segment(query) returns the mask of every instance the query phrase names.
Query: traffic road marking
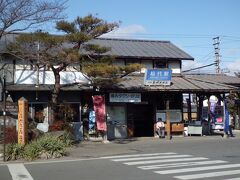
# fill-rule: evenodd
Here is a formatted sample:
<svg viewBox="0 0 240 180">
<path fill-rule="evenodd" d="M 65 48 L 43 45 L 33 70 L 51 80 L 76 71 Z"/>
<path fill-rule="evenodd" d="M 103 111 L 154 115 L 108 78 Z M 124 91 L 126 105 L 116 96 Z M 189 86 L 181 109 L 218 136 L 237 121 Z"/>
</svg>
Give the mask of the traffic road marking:
<svg viewBox="0 0 240 180">
<path fill-rule="evenodd" d="M 206 160 L 209 158 L 201 157 L 195 157 L 197 158 L 192 157 L 190 158 L 184 158 L 168 159 L 153 160 L 149 161 L 143 161 L 127 162 L 123 163 L 123 164 L 130 165 L 135 165 L 150 164 L 159 163 L 174 162 L 180 162 L 191 161 L 202 160 Z M 185 156 L 183 155 L 182 155 L 183 157 Z"/>
<path fill-rule="evenodd" d="M 205 178 L 206 179 L 213 177 L 223 177 L 232 176 L 231 178 L 225 180 L 240 180 L 240 177 L 233 177 L 233 175 L 237 175 L 240 174 L 240 169 L 239 171 L 240 164 L 231 164 L 227 161 L 219 160 L 210 160 L 205 157 L 195 157 L 191 155 L 180 155 L 176 153 L 171 154 L 163 154 L 157 155 L 148 154 L 140 155 L 142 154 L 131 155 L 117 156 L 107 157 L 112 161 L 117 162 L 121 162 L 122 164 L 135 166 L 140 169 L 145 170 L 155 170 L 154 173 L 165 175 L 180 174 L 172 177 L 174 178 L 182 180 L 201 179 Z M 189 172 L 197 173 L 197 171 L 202 171 L 202 173 L 194 174 L 189 174 Z M 231 171 L 227 169 L 232 168 Z M 156 169 L 160 169 L 157 172 Z M 216 171 L 220 169 L 222 171 Z M 215 172 L 208 172 L 213 171 Z"/>
<path fill-rule="evenodd" d="M 138 157 L 150 156 L 165 155 L 173 155 L 178 153 L 169 152 L 167 153 L 158 153 L 144 154 L 135 154 L 121 155 L 109 156 L 105 156 L 99 158 L 103 159 L 114 159 L 119 158 Z"/>
<path fill-rule="evenodd" d="M 177 167 L 191 166 L 204 165 L 216 164 L 227 163 L 227 161 L 217 160 L 212 160 L 207 161 L 201 161 L 193 162 L 177 163 L 170 163 L 153 165 L 145 166 L 139 166 L 138 168 L 145 170 L 162 169 Z"/>
<path fill-rule="evenodd" d="M 217 177 L 222 176 L 233 175 L 240 174 L 240 170 L 229 170 L 231 171 L 226 171 L 214 172 L 208 173 L 194 174 L 190 175 L 174 176 L 174 178 L 175 178 L 183 180 L 199 179 L 206 178 Z"/>
<path fill-rule="evenodd" d="M 132 161 L 143 160 L 158 159 L 174 158 L 185 157 L 192 157 L 192 155 L 170 155 L 166 156 L 157 156 L 145 157 L 131 158 L 115 159 L 111 160 L 114 161 L 119 162 L 126 161 Z"/>
<path fill-rule="evenodd" d="M 13 180 L 33 180 L 32 176 L 30 174 L 23 164 L 8 164 L 8 166 L 7 164 L 8 168 Z"/>
<path fill-rule="evenodd" d="M 222 169 L 233 168 L 240 167 L 240 164 L 226 164 L 226 165 L 210 166 L 197 167 L 191 168 L 174 169 L 170 170 L 156 171 L 154 171 L 155 173 L 162 174 L 173 174 L 187 172 L 193 172 L 198 171 L 211 170 Z"/>
</svg>

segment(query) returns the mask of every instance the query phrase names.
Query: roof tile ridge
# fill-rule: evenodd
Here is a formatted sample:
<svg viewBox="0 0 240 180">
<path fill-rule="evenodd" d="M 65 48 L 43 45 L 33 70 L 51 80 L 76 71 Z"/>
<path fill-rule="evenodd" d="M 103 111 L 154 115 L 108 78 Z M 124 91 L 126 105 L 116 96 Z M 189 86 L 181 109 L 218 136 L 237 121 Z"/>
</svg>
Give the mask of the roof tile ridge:
<svg viewBox="0 0 240 180">
<path fill-rule="evenodd" d="M 234 86 L 222 83 L 218 82 L 216 82 L 208 80 L 203 80 L 195 78 L 189 77 L 184 77 L 186 78 L 198 81 L 202 82 L 215 84 L 218 85 L 222 85 L 233 88 L 233 87 L 236 88 L 236 86 Z"/>
<path fill-rule="evenodd" d="M 204 89 L 202 88 L 189 80 L 188 78 L 183 75 L 182 77 L 183 79 L 191 84 L 196 87 L 200 89 Z"/>
<path fill-rule="evenodd" d="M 126 41 L 141 42 L 152 42 L 167 43 L 171 43 L 171 41 L 163 40 L 156 40 L 142 39 L 132 39 L 118 38 L 111 38 L 103 37 L 105 38 L 99 37 L 98 37 L 94 39 L 101 40 L 106 40 L 121 41 Z"/>
</svg>

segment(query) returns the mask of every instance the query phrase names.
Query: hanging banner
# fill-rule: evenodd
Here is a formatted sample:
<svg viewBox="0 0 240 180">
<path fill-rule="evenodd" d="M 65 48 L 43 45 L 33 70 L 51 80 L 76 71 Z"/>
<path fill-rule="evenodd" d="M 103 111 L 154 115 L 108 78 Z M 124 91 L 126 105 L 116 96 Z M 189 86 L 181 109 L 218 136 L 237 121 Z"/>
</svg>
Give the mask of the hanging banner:
<svg viewBox="0 0 240 180">
<path fill-rule="evenodd" d="M 224 100 L 224 118 L 225 116 L 224 123 L 224 131 L 227 135 L 228 134 L 229 128 L 229 113 L 226 100 Z"/>
<path fill-rule="evenodd" d="M 91 97 L 93 98 L 93 103 L 95 114 L 97 126 L 97 130 L 106 131 L 107 131 L 106 118 L 106 114 L 105 101 L 105 97 L 100 95 L 96 95 Z"/>
<path fill-rule="evenodd" d="M 217 103 L 217 102 L 212 100 L 212 102 L 210 99 L 210 107 L 211 119 L 214 124 L 216 121 L 216 116 L 215 111 Z"/>
</svg>

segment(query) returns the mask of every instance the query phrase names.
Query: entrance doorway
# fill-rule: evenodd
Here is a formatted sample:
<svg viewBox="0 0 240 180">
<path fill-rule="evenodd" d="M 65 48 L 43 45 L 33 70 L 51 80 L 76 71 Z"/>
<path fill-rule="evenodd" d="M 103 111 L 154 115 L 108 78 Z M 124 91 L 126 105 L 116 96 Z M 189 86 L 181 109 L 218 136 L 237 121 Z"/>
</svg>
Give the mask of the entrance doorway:
<svg viewBox="0 0 240 180">
<path fill-rule="evenodd" d="M 153 107 L 149 105 L 143 105 L 129 104 L 127 107 L 127 117 L 128 127 L 132 129 L 132 136 L 137 137 L 150 137 L 154 135 L 154 126 L 153 111 Z"/>
</svg>

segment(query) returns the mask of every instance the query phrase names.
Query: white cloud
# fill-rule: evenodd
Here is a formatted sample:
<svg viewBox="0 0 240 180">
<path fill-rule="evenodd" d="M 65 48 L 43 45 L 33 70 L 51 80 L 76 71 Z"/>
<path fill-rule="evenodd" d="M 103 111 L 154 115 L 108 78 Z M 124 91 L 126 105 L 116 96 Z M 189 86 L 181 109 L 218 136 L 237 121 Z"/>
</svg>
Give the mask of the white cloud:
<svg viewBox="0 0 240 180">
<path fill-rule="evenodd" d="M 109 33 L 103 35 L 100 37 L 111 38 L 135 38 L 136 36 L 136 34 L 141 33 L 146 33 L 146 29 L 141 25 L 133 24 L 134 25 L 130 25 L 125 27 L 121 27 Z"/>
<path fill-rule="evenodd" d="M 229 69 L 230 73 L 230 75 L 234 75 L 234 72 L 240 72 L 240 60 L 237 60 L 233 62 L 228 64 L 227 66 L 226 64 L 227 69 Z"/>
</svg>

